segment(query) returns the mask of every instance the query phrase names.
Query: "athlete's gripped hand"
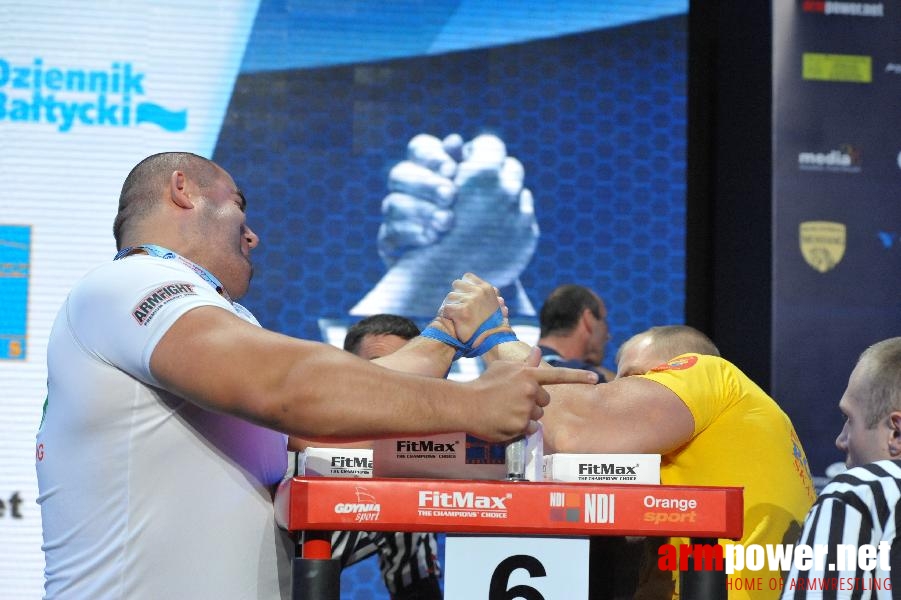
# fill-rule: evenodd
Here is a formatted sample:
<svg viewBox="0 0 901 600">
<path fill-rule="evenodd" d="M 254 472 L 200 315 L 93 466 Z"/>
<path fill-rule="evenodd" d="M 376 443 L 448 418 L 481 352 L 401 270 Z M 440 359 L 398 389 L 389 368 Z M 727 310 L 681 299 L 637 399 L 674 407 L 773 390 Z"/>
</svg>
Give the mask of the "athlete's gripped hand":
<svg viewBox="0 0 901 600">
<path fill-rule="evenodd" d="M 503 313 L 506 324 L 507 311 L 502 299 L 499 295 L 496 287 L 472 273 L 466 273 L 459 279 L 453 280 L 452 289 L 447 295 L 439 311 L 439 315 L 449 319 L 453 323 L 458 339 L 465 342 L 469 340 L 482 323 L 492 315 L 499 307 L 503 309 Z"/>
<path fill-rule="evenodd" d="M 407 159 L 394 167 L 389 175 L 389 193 L 382 203 L 383 220 L 378 237 L 379 252 L 389 269 L 401 260 L 415 260 L 418 256 L 417 250 L 433 247 L 438 251 L 421 256 L 428 258 L 430 270 L 444 275 L 465 270 L 476 271 L 502 288 L 514 284 L 534 254 L 539 234 L 531 191 L 523 186 L 524 170 L 521 162 L 507 155 L 505 143 L 494 135 L 481 135 L 464 144 L 460 136 L 454 133 L 443 140 L 421 133 L 409 142 Z"/>
<path fill-rule="evenodd" d="M 598 376 L 592 372 L 578 369 L 560 368 L 548 369 L 539 367 L 542 352 L 534 346 L 525 361 L 494 361 L 480 377 L 463 385 L 472 386 L 476 391 L 477 397 L 484 398 L 473 418 L 470 433 L 481 439 L 493 442 L 502 442 L 516 437 L 524 433 L 531 434 L 538 430 L 538 422 L 544 414 L 543 408 L 549 404 L 551 398 L 542 385 L 569 383 L 595 384 Z"/>
</svg>

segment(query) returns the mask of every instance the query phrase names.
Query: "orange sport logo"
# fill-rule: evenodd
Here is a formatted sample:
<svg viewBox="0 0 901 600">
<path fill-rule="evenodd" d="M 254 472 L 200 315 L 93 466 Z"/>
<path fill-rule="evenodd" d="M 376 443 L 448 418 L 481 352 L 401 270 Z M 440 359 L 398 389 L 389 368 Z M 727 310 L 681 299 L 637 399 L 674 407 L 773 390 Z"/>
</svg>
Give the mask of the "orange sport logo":
<svg viewBox="0 0 901 600">
<path fill-rule="evenodd" d="M 682 370 L 687 369 L 696 364 L 698 360 L 698 356 L 694 355 L 689 356 L 685 356 L 674 359 L 664 364 L 658 366 L 651 369 L 652 372 L 658 372 L 670 370 Z"/>
</svg>

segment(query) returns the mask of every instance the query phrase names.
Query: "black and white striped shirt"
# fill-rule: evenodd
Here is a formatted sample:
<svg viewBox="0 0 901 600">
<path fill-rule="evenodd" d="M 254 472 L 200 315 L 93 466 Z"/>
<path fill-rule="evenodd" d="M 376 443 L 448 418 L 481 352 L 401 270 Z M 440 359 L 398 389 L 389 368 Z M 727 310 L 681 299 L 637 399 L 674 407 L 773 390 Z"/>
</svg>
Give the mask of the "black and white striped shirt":
<svg viewBox="0 0 901 600">
<path fill-rule="evenodd" d="M 896 583 L 901 587 L 901 543 L 895 544 L 901 512 L 901 461 L 882 460 L 849 470 L 835 477 L 822 491 L 806 517 L 799 542 L 814 549 L 814 557 L 818 548 L 828 552 L 819 566 L 814 559 L 812 568 L 808 571 L 801 570 L 795 565 L 784 581 L 782 599 L 826 599 L 841 598 L 891 600 Z M 875 566 L 874 570 L 864 570 L 859 563 L 856 550 L 865 544 L 877 549 L 882 541 L 884 550 L 890 548 L 887 556 L 882 556 L 862 566 Z M 845 557 L 839 557 L 839 549 L 844 550 Z"/>
</svg>

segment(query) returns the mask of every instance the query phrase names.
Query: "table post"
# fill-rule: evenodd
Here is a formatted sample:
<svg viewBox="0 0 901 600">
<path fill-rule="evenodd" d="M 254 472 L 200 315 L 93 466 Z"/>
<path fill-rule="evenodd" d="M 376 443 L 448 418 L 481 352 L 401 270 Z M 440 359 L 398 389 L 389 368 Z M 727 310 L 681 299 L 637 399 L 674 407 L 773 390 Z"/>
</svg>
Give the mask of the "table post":
<svg viewBox="0 0 901 600">
<path fill-rule="evenodd" d="M 696 564 L 694 553 L 688 557 L 687 570 L 681 571 L 679 579 L 680 589 L 680 597 L 685 600 L 728 600 L 728 582 L 725 570 L 718 570 L 709 564 Z M 693 548 L 698 545 L 715 546 L 719 543 L 717 538 L 709 538 L 691 537 L 690 541 Z"/>
<path fill-rule="evenodd" d="M 292 560 L 292 600 L 340 600 L 340 584 L 341 568 L 340 561 L 331 557 L 331 532 L 327 531 L 308 530 L 301 533 L 296 552 Z"/>
</svg>

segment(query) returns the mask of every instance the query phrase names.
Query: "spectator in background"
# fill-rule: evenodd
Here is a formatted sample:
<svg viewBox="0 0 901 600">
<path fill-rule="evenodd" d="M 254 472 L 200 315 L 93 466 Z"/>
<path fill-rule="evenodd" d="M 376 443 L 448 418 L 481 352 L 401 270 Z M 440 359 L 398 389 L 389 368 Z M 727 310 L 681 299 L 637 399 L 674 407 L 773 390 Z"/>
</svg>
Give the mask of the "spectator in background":
<svg viewBox="0 0 901 600">
<path fill-rule="evenodd" d="M 798 543 L 828 549 L 828 554 L 808 571 L 800 571 L 794 565 L 784 582 L 782 599 L 828 598 L 893 599 L 901 587 L 901 546 L 897 543 L 899 508 L 901 500 L 901 336 L 881 341 L 867 348 L 858 359 L 838 406 L 844 418 L 844 424 L 835 445 L 846 454 L 848 470 L 834 477 L 821 492 L 807 516 Z M 878 559 L 874 556 L 873 569 L 863 569 L 859 563 L 857 551 L 864 544 L 880 549 Z M 823 581 L 846 582 L 841 590 L 817 591 L 807 583 Z M 840 550 L 840 543 L 854 550 L 851 557 Z"/>
<path fill-rule="evenodd" d="M 542 359 L 551 365 L 590 370 L 598 373 L 603 381 L 611 381 L 615 374 L 601 365 L 605 356 L 605 348 L 610 339 L 607 321 L 607 309 L 600 296 L 588 288 L 580 285 L 566 284 L 555 288 L 545 300 L 540 311 L 540 337 L 538 345 L 542 352 Z"/>
<path fill-rule="evenodd" d="M 542 360 L 553 366 L 562 366 L 598 372 L 600 382 L 613 381 L 614 373 L 602 366 L 605 355 L 605 348 L 610 339 L 607 321 L 607 309 L 600 296 L 587 287 L 574 284 L 564 284 L 555 288 L 544 301 L 539 313 L 540 337 L 537 344 L 542 353 Z M 589 586 L 596 600 L 627 598 L 633 591 L 637 573 L 635 564 L 640 559 L 641 545 L 621 537 L 601 536 L 591 536 L 590 543 Z M 603 594 L 597 591 L 603 589 Z"/>
<path fill-rule="evenodd" d="M 378 553 L 379 565 L 385 584 L 393 600 L 442 600 L 442 591 L 439 583 L 440 566 L 437 556 L 438 549 L 435 534 L 414 532 L 384 532 L 338 531 L 332 535 L 332 556 L 340 561 L 343 569 Z M 409 318 L 388 314 L 377 314 L 362 319 L 348 328 L 343 345 L 344 349 L 368 360 L 374 360 L 390 354 L 398 350 L 420 334 L 418 326 Z M 300 451 L 309 446 L 322 446 L 293 436 L 289 441 L 289 450 Z M 349 444 L 332 444 L 328 447 L 371 448 L 371 440 Z"/>
<path fill-rule="evenodd" d="M 377 314 L 362 319 L 349 327 L 345 335 L 343 346 L 345 350 L 368 360 L 373 360 L 390 354 L 402 347 L 410 340 L 420 335 L 420 329 L 412 319 L 401 316 L 389 314 Z"/>
</svg>

